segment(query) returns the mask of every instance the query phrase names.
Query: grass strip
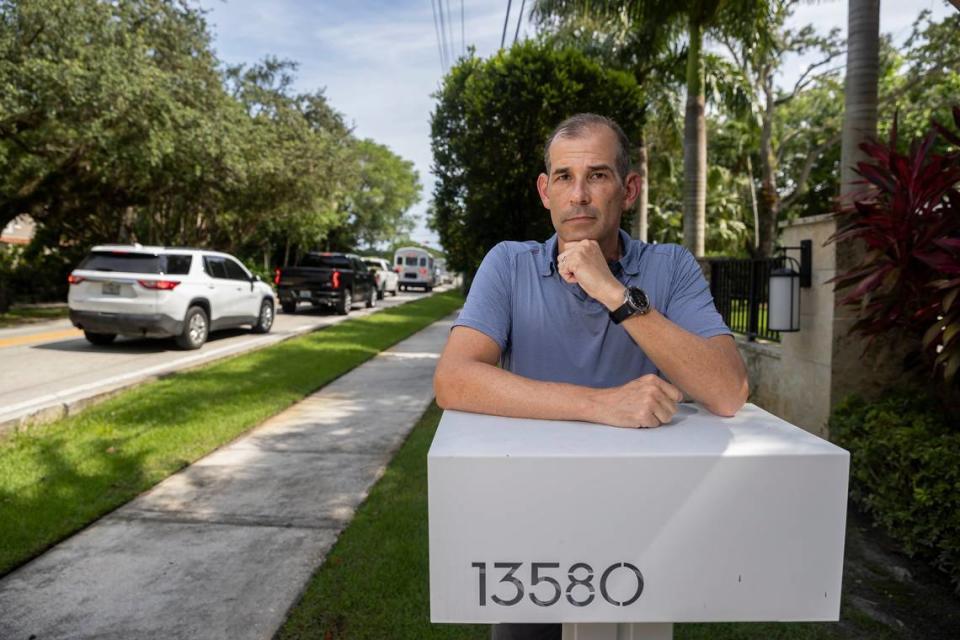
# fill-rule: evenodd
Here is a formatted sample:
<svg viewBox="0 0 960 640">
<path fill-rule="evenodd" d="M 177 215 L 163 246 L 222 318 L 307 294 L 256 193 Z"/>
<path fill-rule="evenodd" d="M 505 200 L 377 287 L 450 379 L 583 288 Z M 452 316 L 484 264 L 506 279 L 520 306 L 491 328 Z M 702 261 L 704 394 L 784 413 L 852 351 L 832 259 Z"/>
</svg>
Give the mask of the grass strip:
<svg viewBox="0 0 960 640">
<path fill-rule="evenodd" d="M 491 634 L 487 625 L 431 624 L 429 613 L 428 527 L 427 512 L 427 472 L 426 457 L 441 416 L 439 409 L 434 403 L 423 415 L 395 457 L 330 552 L 324 564 L 315 573 L 300 600 L 291 610 L 275 640 L 362 640 L 488 639 Z M 674 637 L 678 640 L 817 640 L 892 639 L 901 637 L 900 633 L 865 616 L 844 602 L 840 623 L 747 623 L 676 624 Z"/>
<path fill-rule="evenodd" d="M 65 306 L 39 307 L 12 307 L 6 312 L 0 314 L 0 328 L 7 328 L 61 318 L 66 318 L 69 314 L 69 309 Z"/>
<path fill-rule="evenodd" d="M 464 300 L 458 292 L 448 292 L 354 319 L 264 349 L 143 385 L 97 405 L 76 416 L 31 429 L 0 442 L 0 576 L 9 571 L 200 458 L 384 350 L 457 309 Z"/>
</svg>

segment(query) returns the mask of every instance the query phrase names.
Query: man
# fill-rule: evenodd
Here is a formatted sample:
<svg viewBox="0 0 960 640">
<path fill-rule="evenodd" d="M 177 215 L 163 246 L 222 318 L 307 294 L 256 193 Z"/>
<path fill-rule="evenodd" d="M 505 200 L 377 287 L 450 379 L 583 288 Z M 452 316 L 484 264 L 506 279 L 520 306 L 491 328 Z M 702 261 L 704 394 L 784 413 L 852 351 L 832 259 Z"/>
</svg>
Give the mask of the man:
<svg viewBox="0 0 960 640">
<path fill-rule="evenodd" d="M 536 183 L 544 207 L 549 209 L 556 234 L 545 242 L 501 242 L 489 252 L 478 270 L 463 310 L 453 328 L 435 373 L 436 400 L 442 408 L 513 417 L 585 421 L 626 428 L 656 427 L 669 423 L 685 395 L 719 416 L 733 416 L 748 398 L 747 373 L 731 334 L 718 313 L 697 262 L 688 251 L 676 245 L 648 245 L 632 239 L 619 228 L 622 214 L 638 197 L 641 178 L 630 170 L 629 142 L 617 123 L 595 114 L 579 114 L 562 122 L 548 139 L 545 150 L 545 170 Z M 493 638 L 560 638 L 560 625 L 496 625 Z"/>
</svg>

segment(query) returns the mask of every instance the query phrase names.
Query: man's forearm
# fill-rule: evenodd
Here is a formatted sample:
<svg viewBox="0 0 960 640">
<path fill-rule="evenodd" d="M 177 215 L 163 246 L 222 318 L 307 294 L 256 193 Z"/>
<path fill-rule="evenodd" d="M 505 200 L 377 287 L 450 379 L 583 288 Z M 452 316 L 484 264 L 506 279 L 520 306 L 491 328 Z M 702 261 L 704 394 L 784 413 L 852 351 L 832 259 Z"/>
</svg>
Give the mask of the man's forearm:
<svg viewBox="0 0 960 640">
<path fill-rule="evenodd" d="M 454 363 L 440 361 L 435 378 L 437 401 L 442 408 L 509 417 L 520 417 L 553 420 L 570 420 L 593 421 L 590 396 L 594 389 L 570 384 L 538 381 L 527 378 L 486 363 L 461 361 Z"/>
<path fill-rule="evenodd" d="M 622 325 L 630 334 L 638 345 L 668 379 L 714 414 L 732 416 L 745 402 L 748 390 L 746 372 L 739 355 L 719 348 L 708 340 L 688 332 L 666 318 L 654 308 L 647 315 L 630 317 Z"/>
</svg>

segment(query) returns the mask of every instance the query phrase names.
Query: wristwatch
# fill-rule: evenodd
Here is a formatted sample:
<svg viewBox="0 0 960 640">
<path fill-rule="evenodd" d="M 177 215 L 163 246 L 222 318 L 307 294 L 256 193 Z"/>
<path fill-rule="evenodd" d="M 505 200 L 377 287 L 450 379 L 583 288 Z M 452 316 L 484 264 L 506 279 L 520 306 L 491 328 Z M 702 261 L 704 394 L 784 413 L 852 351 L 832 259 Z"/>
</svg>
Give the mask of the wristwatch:
<svg viewBox="0 0 960 640">
<path fill-rule="evenodd" d="M 643 315 L 649 312 L 650 308 L 649 300 L 646 294 L 642 289 L 635 287 L 629 287 L 625 289 L 624 302 L 620 307 L 609 313 L 610 316 L 614 323 L 619 324 L 630 317 L 637 315 Z"/>
</svg>

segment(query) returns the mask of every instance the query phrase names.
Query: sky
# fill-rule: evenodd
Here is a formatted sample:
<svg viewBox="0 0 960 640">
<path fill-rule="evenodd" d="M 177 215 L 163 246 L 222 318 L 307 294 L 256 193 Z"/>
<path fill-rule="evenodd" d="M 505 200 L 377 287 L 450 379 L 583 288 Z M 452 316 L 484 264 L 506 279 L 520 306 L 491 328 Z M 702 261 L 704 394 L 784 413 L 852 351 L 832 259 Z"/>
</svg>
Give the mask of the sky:
<svg viewBox="0 0 960 640">
<path fill-rule="evenodd" d="M 298 62 L 295 90 L 308 93 L 323 87 L 330 103 L 354 128 L 356 136 L 373 139 L 415 164 L 423 186 L 422 199 L 411 211 L 419 219 L 412 239 L 439 247 L 436 235 L 426 228 L 425 219 L 432 186 L 429 119 L 435 103 L 432 95 L 439 87 L 445 70 L 439 50 L 434 8 L 442 2 L 445 21 L 451 60 L 462 53 L 465 45 L 475 47 L 478 55 L 485 58 L 499 50 L 509 0 L 200 0 L 208 19 L 218 57 L 227 64 L 254 63 L 269 55 Z M 921 9 L 930 9 L 937 18 L 956 10 L 944 0 L 881 0 L 881 32 L 894 34 L 895 43 L 904 40 Z M 790 23 L 796 28 L 811 22 L 824 32 L 836 26 L 846 33 L 847 0 L 801 3 Z M 512 43 L 520 7 L 526 0 L 513 0 L 506 42 Z M 791 64 L 781 82 L 786 83 L 805 66 L 801 59 Z M 518 31 L 520 39 L 534 34 L 525 14 Z M 533 1 L 526 1 L 526 15 Z"/>
</svg>

